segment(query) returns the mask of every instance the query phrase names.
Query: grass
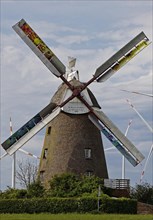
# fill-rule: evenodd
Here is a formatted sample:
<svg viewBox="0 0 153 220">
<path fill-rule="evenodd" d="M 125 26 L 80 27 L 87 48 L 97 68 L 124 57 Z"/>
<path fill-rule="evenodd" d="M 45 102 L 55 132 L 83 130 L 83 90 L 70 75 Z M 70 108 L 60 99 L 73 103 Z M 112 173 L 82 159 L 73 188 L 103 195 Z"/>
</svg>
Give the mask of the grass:
<svg viewBox="0 0 153 220">
<path fill-rule="evenodd" d="M 0 214 L 0 220 L 111 220 L 109 219 L 114 220 L 153 220 L 153 215 L 131 215 L 107 214 L 96 214 L 98 215 L 90 214 Z"/>
</svg>

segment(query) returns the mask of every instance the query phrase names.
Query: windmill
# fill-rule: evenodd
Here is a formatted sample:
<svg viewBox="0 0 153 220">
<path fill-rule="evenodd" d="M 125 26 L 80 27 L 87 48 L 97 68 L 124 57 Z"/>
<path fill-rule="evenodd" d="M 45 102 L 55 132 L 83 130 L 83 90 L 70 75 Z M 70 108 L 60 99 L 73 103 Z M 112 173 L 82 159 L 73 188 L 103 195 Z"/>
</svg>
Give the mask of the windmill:
<svg viewBox="0 0 153 220">
<path fill-rule="evenodd" d="M 61 79 L 63 83 L 53 97 L 50 103 L 25 124 L 11 136 L 7 140 L 2 143 L 2 147 L 11 155 L 20 148 L 45 126 L 48 125 L 46 132 L 43 150 L 40 162 L 39 172 L 39 176 L 44 185 L 53 175 L 65 172 L 74 172 L 79 174 L 96 175 L 100 177 L 107 178 L 108 176 L 100 130 L 110 141 L 125 157 L 134 167 L 144 159 L 144 157 L 136 148 L 101 110 L 97 101 L 93 94 L 87 87 L 94 81 L 100 82 L 104 82 L 149 44 L 149 40 L 143 32 L 139 34 L 116 53 L 96 70 L 94 75 L 88 82 L 84 83 L 80 82 L 78 76 L 78 72 L 73 70 L 73 65 L 70 64 L 69 68 L 70 74 L 66 75 L 66 67 L 40 38 L 23 18 L 16 24 L 12 27 L 16 32 L 55 76 Z"/>
</svg>

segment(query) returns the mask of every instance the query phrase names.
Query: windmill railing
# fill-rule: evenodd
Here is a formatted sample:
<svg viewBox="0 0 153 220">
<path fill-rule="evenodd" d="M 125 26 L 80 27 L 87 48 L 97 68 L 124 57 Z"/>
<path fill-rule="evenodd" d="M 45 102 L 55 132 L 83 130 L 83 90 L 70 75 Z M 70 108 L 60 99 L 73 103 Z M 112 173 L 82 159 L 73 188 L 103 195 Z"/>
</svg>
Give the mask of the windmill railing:
<svg viewBox="0 0 153 220">
<path fill-rule="evenodd" d="M 104 186 L 109 188 L 116 189 L 130 189 L 130 180 L 128 179 L 104 179 Z"/>
</svg>

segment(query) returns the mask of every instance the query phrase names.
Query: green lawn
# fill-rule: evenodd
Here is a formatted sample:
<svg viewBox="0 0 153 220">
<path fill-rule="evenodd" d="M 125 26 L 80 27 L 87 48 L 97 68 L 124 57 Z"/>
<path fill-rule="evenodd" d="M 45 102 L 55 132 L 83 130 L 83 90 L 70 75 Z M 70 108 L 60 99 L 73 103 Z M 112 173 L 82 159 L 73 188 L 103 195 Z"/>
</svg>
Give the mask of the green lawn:
<svg viewBox="0 0 153 220">
<path fill-rule="evenodd" d="M 51 214 L 0 214 L 0 220 L 153 220 L 153 215 L 125 215 L 103 214 L 99 214 L 95 215 L 89 214 L 55 214 L 57 215 Z"/>
</svg>

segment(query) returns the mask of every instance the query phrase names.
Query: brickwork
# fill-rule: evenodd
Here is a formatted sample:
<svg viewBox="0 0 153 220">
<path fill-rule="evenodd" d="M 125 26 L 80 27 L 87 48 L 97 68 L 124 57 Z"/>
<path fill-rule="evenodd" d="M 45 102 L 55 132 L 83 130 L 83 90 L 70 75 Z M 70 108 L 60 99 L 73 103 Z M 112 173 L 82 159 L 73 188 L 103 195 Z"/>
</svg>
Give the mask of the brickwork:
<svg viewBox="0 0 153 220">
<path fill-rule="evenodd" d="M 78 174 L 92 174 L 104 178 L 108 178 L 107 168 L 106 163 L 100 131 L 93 124 L 88 118 L 88 114 L 82 114 L 78 115 L 61 112 L 52 122 L 48 124 L 46 131 L 43 149 L 42 148 L 42 152 L 39 169 L 39 175 L 40 179 L 44 184 L 47 188 L 48 181 L 56 174 L 60 174 L 66 172 L 72 172 Z M 55 94 L 51 101 L 54 103 L 59 104 L 64 92 L 66 86 L 63 84 L 58 90 Z M 85 149 L 90 149 L 91 153 L 91 158 L 85 158 Z M 94 106 L 99 107 L 97 102 L 94 97 Z"/>
</svg>

